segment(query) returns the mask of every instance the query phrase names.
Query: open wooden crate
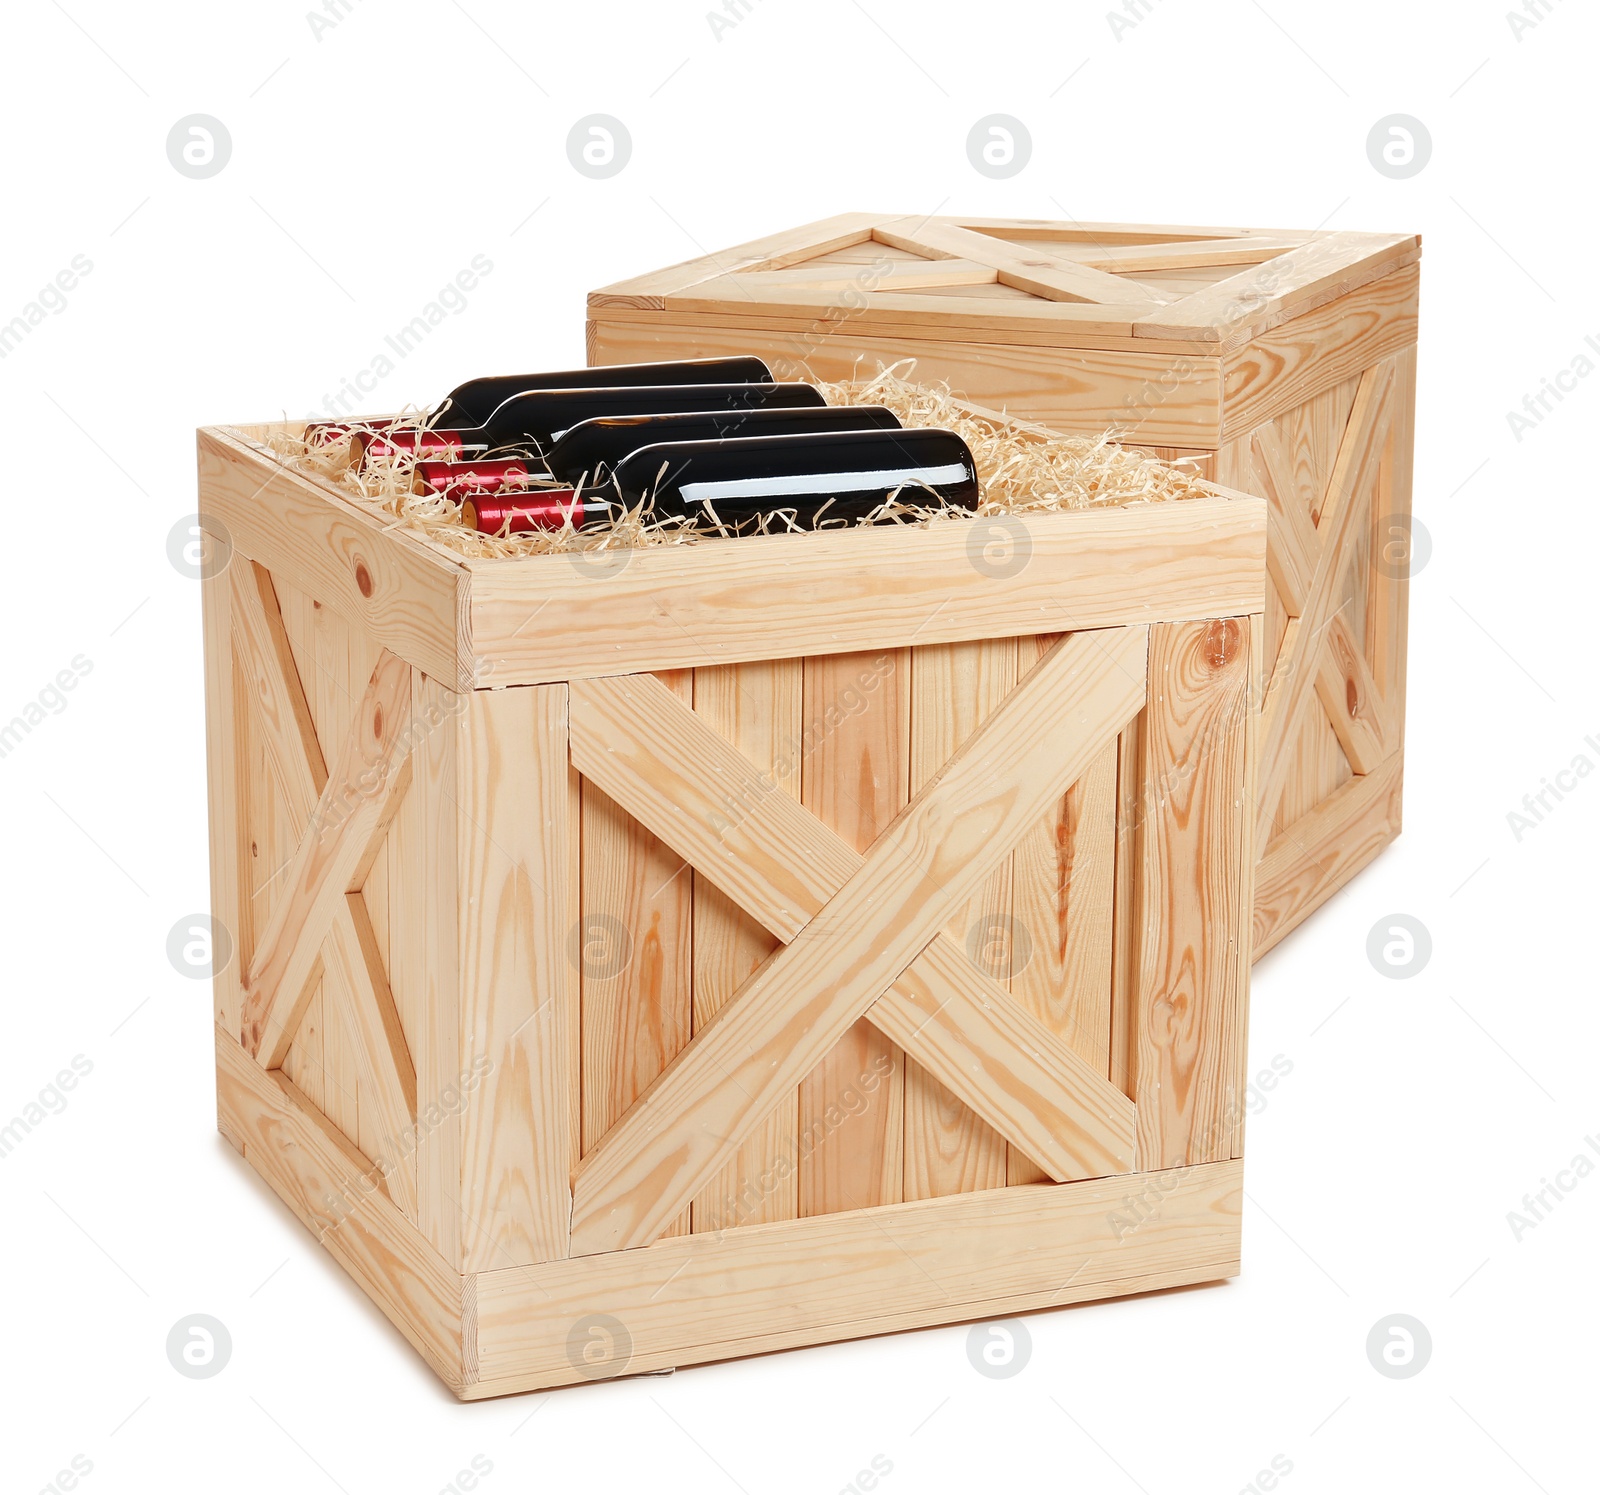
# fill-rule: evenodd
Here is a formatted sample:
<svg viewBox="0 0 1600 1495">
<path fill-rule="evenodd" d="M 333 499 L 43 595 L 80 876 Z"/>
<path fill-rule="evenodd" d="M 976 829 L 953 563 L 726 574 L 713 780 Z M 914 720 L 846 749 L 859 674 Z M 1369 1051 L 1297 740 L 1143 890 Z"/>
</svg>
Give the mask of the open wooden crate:
<svg viewBox="0 0 1600 1495">
<path fill-rule="evenodd" d="M 1264 603 L 1265 505 L 1246 495 L 1030 517 L 1021 568 L 985 562 L 980 521 L 741 539 L 632 552 L 603 567 L 561 555 L 470 562 L 282 465 L 257 443 L 266 427 L 200 433 L 201 520 L 233 548 L 204 586 L 213 903 L 238 952 L 215 981 L 219 1126 L 459 1396 L 470 1398 L 1228 1277 L 1238 1264 L 1257 676 Z"/>
<path fill-rule="evenodd" d="M 1134 443 L 1197 461 L 1206 477 L 1268 499 L 1270 580 L 1265 611 L 1263 717 L 1254 942 L 1261 955 L 1368 863 L 1400 830 L 1412 465 L 1420 247 L 1417 236 L 854 214 L 813 224 L 607 287 L 590 295 L 589 356 L 594 364 L 748 351 L 766 356 L 781 376 L 838 379 L 914 356 L 917 380 L 945 380 L 958 394 L 1065 431 L 1093 435 L 1114 424 Z"/>
</svg>

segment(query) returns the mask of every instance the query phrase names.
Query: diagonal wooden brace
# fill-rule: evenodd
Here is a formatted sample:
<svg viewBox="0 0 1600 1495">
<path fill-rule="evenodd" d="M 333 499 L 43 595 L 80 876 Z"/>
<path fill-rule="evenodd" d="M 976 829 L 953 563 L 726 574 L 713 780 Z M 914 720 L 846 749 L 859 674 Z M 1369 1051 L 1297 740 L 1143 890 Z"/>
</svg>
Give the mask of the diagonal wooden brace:
<svg viewBox="0 0 1600 1495">
<path fill-rule="evenodd" d="M 414 1119 L 414 1093 L 407 1095 L 404 1077 L 411 1069 L 390 991 L 368 932 L 364 939 L 346 895 L 359 887 L 405 785 L 410 692 L 410 668 L 388 653 L 379 662 L 331 775 L 326 772 L 269 579 L 253 565 L 234 567 L 235 648 L 263 737 L 294 816 L 307 824 L 306 834 L 284 874 L 289 883 L 257 945 L 246 976 L 241 1039 L 266 1069 L 280 1067 L 310 994 L 325 937 L 337 932 L 336 965 L 350 977 L 349 996 L 360 1010 L 347 1018 L 358 1034 L 386 1036 L 388 1055 L 364 1055 L 364 1067 L 389 1078 L 374 1095 L 387 1127 Z"/>
<path fill-rule="evenodd" d="M 869 1020 L 1057 1182 L 1129 1172 L 1135 1169 L 1137 1117 L 1135 1105 L 973 962 L 948 934 L 940 933 L 866 1013 Z"/>
<path fill-rule="evenodd" d="M 574 1180 L 572 1253 L 583 1254 L 648 1245 L 735 1151 L 742 1139 L 911 965 L 952 913 L 1144 703 L 1147 629 L 1135 627 L 1067 637 L 1052 651 L 880 837 L 844 882 L 714 1018 L 583 1161 Z M 606 695 L 600 682 L 573 686 L 573 761 L 617 781 L 598 760 L 626 758 L 649 786 L 642 797 L 658 806 L 665 796 L 653 783 L 656 746 L 608 737 L 613 723 L 589 712 Z M 718 780 L 693 784 L 680 761 L 669 777 L 694 795 L 669 815 L 651 810 L 645 822 L 685 854 L 715 864 L 716 822 L 696 812 L 718 808 Z M 734 832 L 753 845 L 763 824 L 798 826 L 770 795 L 745 816 L 756 828 Z"/>
<path fill-rule="evenodd" d="M 996 270 L 999 282 L 1051 301 L 1082 302 L 1128 307 L 1137 314 L 1154 310 L 1170 299 L 1139 283 L 1053 254 L 1042 244 L 1022 249 L 990 235 L 924 217 L 909 217 L 875 227 L 873 236 L 876 241 L 932 259 L 961 259 Z"/>
<path fill-rule="evenodd" d="M 1335 731 L 1358 772 L 1357 759 L 1373 764 L 1373 753 L 1382 754 L 1384 723 L 1376 689 L 1363 661 L 1356 672 L 1359 651 L 1334 638 L 1340 652 L 1324 667 L 1325 652 L 1338 614 L 1337 595 L 1355 522 L 1369 510 L 1366 502 L 1376 480 L 1392 417 L 1395 365 L 1392 359 L 1368 369 L 1361 377 L 1329 480 L 1316 532 L 1318 551 L 1315 570 L 1305 589 L 1303 609 L 1285 632 L 1273 678 L 1267 689 L 1261 728 L 1264 749 L 1258 785 L 1259 841 L 1264 846 L 1271 840 L 1274 816 L 1298 745 L 1292 730 L 1315 690 L 1328 708 Z"/>
</svg>

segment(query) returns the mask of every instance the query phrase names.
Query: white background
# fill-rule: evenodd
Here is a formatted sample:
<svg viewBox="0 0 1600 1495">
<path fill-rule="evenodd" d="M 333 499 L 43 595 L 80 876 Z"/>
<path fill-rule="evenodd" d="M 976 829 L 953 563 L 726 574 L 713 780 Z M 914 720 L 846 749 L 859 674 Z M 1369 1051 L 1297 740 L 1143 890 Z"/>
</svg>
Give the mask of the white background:
<svg viewBox="0 0 1600 1495">
<path fill-rule="evenodd" d="M 0 1123 L 81 1054 L 93 1072 L 0 1163 L 0 1484 L 34 1493 L 79 1455 L 85 1490 L 440 1492 L 477 1456 L 494 1466 L 479 1488 L 841 1492 L 878 1456 L 893 1465 L 879 1490 L 1239 1491 L 1284 1460 L 1283 1490 L 1593 1491 L 1598 1179 L 1586 1178 L 1518 1240 L 1507 1213 L 1600 1140 L 1594 930 L 1600 774 L 1585 779 L 1519 842 L 1506 816 L 1579 754 L 1600 765 L 1600 692 L 1591 622 L 1597 544 L 1593 378 L 1517 441 L 1506 415 L 1600 336 L 1594 198 L 1596 16 L 1566 0 L 1517 37 L 1502 6 L 1161 0 L 1118 39 L 1100 6 L 758 0 L 719 40 L 696 1 L 524 8 L 501 0 L 360 0 L 318 39 L 297 3 L 122 5 L 95 0 L 13 0 L 3 10 L 5 232 L 0 237 L 0 323 L 81 253 L 93 271 L 0 365 L 7 437 L 0 722 L 23 710 L 79 654 L 93 668 L 0 765 L 6 999 L 0 1029 Z M 1251 1070 L 1293 1064 L 1250 1123 L 1243 1276 L 1230 1284 L 1031 1317 L 1032 1359 L 1007 1381 L 977 1375 L 957 1327 L 462 1408 L 214 1131 L 208 990 L 168 964 L 168 929 L 207 904 L 199 589 L 167 561 L 167 532 L 194 507 L 193 427 L 310 412 L 478 253 L 494 263 L 477 292 L 383 384 L 376 407 L 428 401 L 470 374 L 581 364 L 585 290 L 847 208 L 1424 232 L 1417 506 L 1434 549 L 1413 587 L 1405 835 L 1255 972 Z M 594 111 L 626 121 L 633 159 L 610 181 L 585 180 L 567 162 L 567 130 Z M 1035 145 L 1026 170 L 993 182 L 968 165 L 966 132 L 993 111 L 1023 119 Z M 165 1358 L 168 1329 L 196 1311 L 228 1325 L 233 1358 L 214 1380 L 182 1379 Z M 1432 1361 L 1408 1381 L 1379 1376 L 1364 1351 L 1373 1323 L 1400 1311 L 1429 1327 Z M 1426 122 L 1434 154 L 1420 175 L 1392 181 L 1368 162 L 1368 129 L 1396 111 Z M 167 131 L 192 112 L 221 118 L 234 142 L 225 170 L 196 182 L 168 164 Z M 1397 911 L 1428 926 L 1432 960 L 1410 980 L 1387 980 L 1367 960 L 1368 930 Z"/>
</svg>

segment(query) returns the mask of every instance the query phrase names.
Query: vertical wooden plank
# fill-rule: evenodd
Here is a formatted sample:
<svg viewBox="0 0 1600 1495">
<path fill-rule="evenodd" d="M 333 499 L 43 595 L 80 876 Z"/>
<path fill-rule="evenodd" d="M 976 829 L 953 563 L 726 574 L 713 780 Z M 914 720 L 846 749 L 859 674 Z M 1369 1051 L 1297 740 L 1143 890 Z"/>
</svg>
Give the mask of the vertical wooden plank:
<svg viewBox="0 0 1600 1495">
<path fill-rule="evenodd" d="M 1229 1158 L 1242 1093 L 1235 1067 L 1245 996 L 1242 987 L 1251 910 L 1244 901 L 1254 849 L 1246 800 L 1250 729 L 1250 620 L 1227 619 L 1155 626 L 1150 635 L 1149 689 L 1142 744 L 1139 916 L 1140 935 L 1133 1054 L 1141 1169 L 1150 1170 Z"/>
<path fill-rule="evenodd" d="M 583 1151 L 591 1149 L 685 1045 L 692 1034 L 693 873 L 685 861 L 636 822 L 600 790 L 585 782 L 582 789 L 582 1073 Z M 692 705 L 693 671 L 663 673 L 663 682 Z M 667 1235 L 689 1233 L 691 1212 L 686 1209 Z"/>
<path fill-rule="evenodd" d="M 481 1083 L 482 1075 L 463 1068 L 458 980 L 457 817 L 458 732 L 468 704 L 464 697 L 413 669 L 412 699 L 418 722 L 411 783 L 388 839 L 394 849 L 390 879 L 390 978 L 417 1073 L 417 1121 L 411 1166 L 415 1169 L 419 1228 L 445 1262 L 461 1268 L 461 1116 L 467 1091 Z"/>
<path fill-rule="evenodd" d="M 1280 834 L 1352 779 L 1352 770 L 1319 698 L 1313 693 L 1305 698 L 1299 723 L 1283 723 L 1293 737 L 1292 758 L 1284 780 L 1282 793 L 1273 814 L 1271 836 Z"/>
<path fill-rule="evenodd" d="M 212 919 L 227 931 L 233 954 L 227 965 L 213 971 L 213 1001 L 216 1024 L 237 1039 L 240 1032 L 242 949 L 244 936 L 243 891 L 247 884 L 247 843 L 241 780 L 248 704 L 240 691 L 236 695 L 229 574 L 225 568 L 201 579 L 204 656 L 210 899 Z"/>
<path fill-rule="evenodd" d="M 417 1119 L 407 1159 L 415 1177 L 419 1229 L 452 1265 L 459 1264 L 459 1125 L 461 1081 L 455 891 L 456 849 L 454 836 L 455 730 L 463 699 L 412 669 L 413 728 L 412 781 L 387 838 L 387 954 L 391 986 L 417 1075 Z M 371 876 L 365 894 L 370 907 L 376 900 Z"/>
<path fill-rule="evenodd" d="M 942 769 L 982 722 L 1002 703 L 1017 682 L 1019 641 L 1013 638 L 916 647 L 911 653 L 910 793 L 914 795 Z M 1006 1142 L 915 1060 L 904 1060 L 904 1199 L 911 1200 L 1004 1186 L 1007 1180 Z M 946 929 L 965 950 L 977 949 L 990 975 L 1008 980 L 1013 944 L 1012 869 L 1008 858 L 952 919 Z"/>
<path fill-rule="evenodd" d="M 461 1259 L 467 1273 L 565 1258 L 570 1224 L 569 1042 L 570 984 L 569 937 L 575 918 L 568 887 L 570 822 L 566 686 L 559 685 L 470 692 L 457 739 L 457 807 L 461 1064 L 480 1079 L 466 1090 L 461 1120 Z"/>
<path fill-rule="evenodd" d="M 1142 766 L 1144 712 L 1119 734 L 1117 745 L 1116 825 L 1109 1078 L 1132 1099 L 1137 1099 L 1133 1056 L 1137 1009 L 1137 978 L 1140 946 L 1139 905 Z"/>
<path fill-rule="evenodd" d="M 1368 661 L 1394 727 L 1392 750 L 1399 753 L 1403 745 L 1409 576 L 1397 574 L 1397 547 L 1406 536 L 1391 532 L 1387 525 L 1396 519 L 1409 525 L 1412 513 L 1417 351 L 1415 345 L 1395 356 L 1394 415 L 1380 471 L 1370 556 L 1374 568 L 1369 581 L 1367 625 Z"/>
<path fill-rule="evenodd" d="M 909 650 L 813 657 L 804 662 L 802 802 L 858 851 L 864 852 L 909 800 L 909 722 L 912 671 Z M 855 1024 L 800 1086 L 800 1213 L 802 1217 L 900 1201 L 903 1188 L 903 1054 L 864 1018 Z"/>
<path fill-rule="evenodd" d="M 251 748 L 250 798 L 251 848 L 254 876 L 248 951 L 253 954 L 256 935 L 264 929 L 283 884 L 282 873 L 306 827 L 289 814 L 263 743 L 254 735 Z M 320 606 L 280 575 L 271 579 L 286 634 L 320 745 L 327 746 L 326 729 L 316 716 L 316 620 Z M 323 1035 L 326 1015 L 319 981 L 282 1066 L 286 1074 L 317 1107 L 330 1115 L 324 1071 Z"/>
<path fill-rule="evenodd" d="M 1013 856 L 1015 955 L 1009 985 L 1017 1000 L 1101 1074 L 1112 1077 L 1112 976 L 1117 837 L 1118 745 L 1114 741 L 1020 845 Z M 1046 1174 L 1013 1147 L 1008 1152 L 1007 1183 L 1045 1182 Z M 1024 672 L 1056 642 L 1055 634 L 1020 640 Z"/>
<path fill-rule="evenodd" d="M 573 963 L 573 936 L 569 930 L 567 952 L 570 973 L 566 983 L 568 1006 L 567 1092 L 570 1170 L 575 1173 L 583 1152 L 582 1067 L 582 1000 L 583 984 L 581 968 Z M 571 762 L 569 745 L 568 768 L 568 825 L 566 883 L 569 906 L 577 919 L 582 917 L 582 810 L 583 780 Z"/>
<path fill-rule="evenodd" d="M 760 769 L 766 791 L 800 799 L 803 668 L 799 659 L 705 668 L 695 671 L 693 709 Z M 695 1199 L 692 1208 L 693 1230 L 700 1232 L 797 1217 L 798 1177 L 795 1154 L 799 1120 L 797 1093 L 792 1093 L 751 1134 L 716 1180 Z M 779 942 L 709 882 L 696 874 L 694 886 L 693 966 L 694 976 L 693 1019 L 697 1032 L 726 1002 Z M 723 809 L 730 824 L 736 824 L 749 807 L 730 801 Z"/>
<path fill-rule="evenodd" d="M 1240 940 L 1236 952 L 1236 1009 L 1233 1016 L 1231 1071 L 1233 1080 L 1229 1143 L 1232 1158 L 1243 1157 L 1245 1139 L 1247 1094 L 1250 973 L 1255 956 L 1253 932 Z M 1244 745 L 1245 759 L 1242 788 L 1243 818 L 1247 831 L 1254 826 L 1260 751 L 1261 712 L 1268 670 L 1264 657 L 1265 618 L 1258 613 L 1248 618 L 1249 657 L 1246 679 Z M 1242 908 L 1253 926 L 1255 903 L 1256 868 L 1263 848 L 1256 846 L 1252 835 L 1244 850 L 1240 871 Z"/>
<path fill-rule="evenodd" d="M 326 759 L 334 757 L 347 734 L 362 693 L 361 682 L 368 677 L 354 673 L 352 629 L 342 617 L 319 603 L 313 602 L 313 676 L 306 690 Z M 329 1118 L 363 1152 L 371 1156 L 372 1139 L 363 1133 L 359 1095 L 360 1081 L 352 1040 L 337 1015 L 340 1004 L 349 1004 L 349 994 L 328 991 L 329 986 L 342 980 L 323 963 L 321 985 L 324 1104 Z"/>
<path fill-rule="evenodd" d="M 385 1133 L 371 1157 L 403 1175 L 399 1189 L 390 1191 L 413 1224 L 420 1225 L 421 1202 L 417 1184 L 417 1145 L 422 1107 L 419 1058 L 427 974 L 423 911 L 415 901 L 429 870 L 422 862 L 423 849 L 418 823 L 425 812 L 426 797 L 415 786 L 415 770 L 425 762 L 426 710 L 424 698 L 426 676 L 412 668 L 413 785 L 400 800 L 387 836 L 379 849 L 361 893 L 408 1052 L 417 1071 L 418 1121 L 397 1138 Z"/>
</svg>

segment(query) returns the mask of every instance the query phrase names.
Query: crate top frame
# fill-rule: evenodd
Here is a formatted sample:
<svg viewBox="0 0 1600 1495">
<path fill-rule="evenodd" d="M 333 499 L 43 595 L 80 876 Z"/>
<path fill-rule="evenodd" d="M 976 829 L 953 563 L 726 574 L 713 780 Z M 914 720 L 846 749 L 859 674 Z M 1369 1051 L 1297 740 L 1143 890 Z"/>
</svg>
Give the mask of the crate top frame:
<svg viewBox="0 0 1600 1495">
<path fill-rule="evenodd" d="M 926 337 L 982 333 L 986 340 L 1219 355 L 1235 351 L 1268 330 L 1418 261 L 1420 235 L 850 213 L 823 220 L 598 289 L 589 296 L 589 315 L 678 314 L 781 325 L 825 335 L 832 321 L 846 320 L 861 329 Z"/>
<path fill-rule="evenodd" d="M 984 521 L 706 540 L 686 546 L 620 552 L 601 564 L 591 556 L 554 555 L 492 560 L 471 559 L 395 525 L 390 515 L 280 461 L 261 438 L 285 426 L 205 427 L 198 432 L 200 519 L 207 532 L 250 560 L 298 579 L 320 602 L 365 627 L 383 646 L 455 691 L 930 643 L 1256 614 L 1265 609 L 1267 506 L 1260 499 L 1216 486 L 1207 498 Z"/>
</svg>

